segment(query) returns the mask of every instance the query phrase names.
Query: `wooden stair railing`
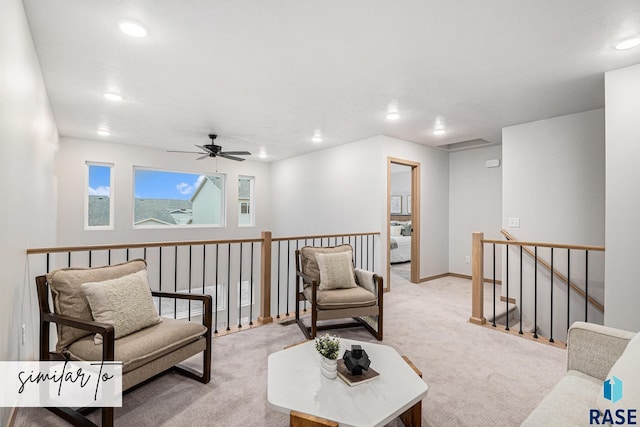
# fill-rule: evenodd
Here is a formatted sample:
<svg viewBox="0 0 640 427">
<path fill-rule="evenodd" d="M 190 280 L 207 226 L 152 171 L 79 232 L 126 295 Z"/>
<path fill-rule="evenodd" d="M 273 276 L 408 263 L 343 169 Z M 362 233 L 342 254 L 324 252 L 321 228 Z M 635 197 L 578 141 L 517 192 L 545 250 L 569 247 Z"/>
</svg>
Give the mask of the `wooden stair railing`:
<svg viewBox="0 0 640 427">
<path fill-rule="evenodd" d="M 589 303 L 599 311 L 603 313 L 604 311 L 604 305 L 591 296 L 588 296 Z M 585 291 L 573 282 L 569 280 L 569 286 L 584 299 L 585 296 Z M 545 260 L 538 256 L 538 263 L 551 273 L 551 265 Z M 507 231 L 503 229 L 501 232 L 509 241 L 519 242 L 517 238 Z M 556 277 L 566 284 L 568 280 L 566 276 L 560 273 L 558 270 L 554 269 L 553 272 Z M 535 255 L 533 251 L 527 247 L 523 247 L 523 251 L 533 258 Z M 592 247 L 588 250 L 600 250 L 604 251 L 604 247 Z"/>
<path fill-rule="evenodd" d="M 509 240 L 502 240 L 484 239 L 484 232 L 472 232 L 472 312 L 469 320 L 471 323 L 488 326 L 484 314 L 484 244 L 494 245 L 519 246 L 522 250 L 535 259 L 536 266 L 540 265 L 549 271 L 553 271 L 553 277 L 557 277 L 566 284 L 585 301 L 585 318 L 587 314 L 588 303 L 603 313 L 604 309 L 602 304 L 588 295 L 588 291 L 583 290 L 574 283 L 570 281 L 568 277 L 561 274 L 537 254 L 537 247 L 586 251 L 606 251 L 603 246 L 561 244 L 526 241 L 519 241 L 505 230 L 501 230 L 502 234 Z M 530 338 L 538 339 L 537 330 L 537 310 L 534 308 L 534 331 Z M 551 319 L 551 336 L 548 341 L 554 344 L 553 333 L 553 324 Z M 520 331 L 516 333 L 523 336 L 522 325 L 522 314 L 520 320 Z M 507 324 L 503 330 L 513 333 Z M 536 248 L 536 252 L 531 251 L 527 246 Z M 537 277 L 537 266 L 534 270 L 535 277 Z M 490 326 L 496 327 L 495 322 Z M 536 299 L 533 301 L 537 306 Z"/>
</svg>

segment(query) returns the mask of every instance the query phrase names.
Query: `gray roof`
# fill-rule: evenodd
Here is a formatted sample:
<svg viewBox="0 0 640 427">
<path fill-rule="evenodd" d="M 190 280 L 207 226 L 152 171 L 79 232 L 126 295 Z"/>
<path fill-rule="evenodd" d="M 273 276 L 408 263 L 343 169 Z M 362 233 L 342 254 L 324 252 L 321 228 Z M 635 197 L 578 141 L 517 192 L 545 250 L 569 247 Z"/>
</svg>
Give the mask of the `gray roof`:
<svg viewBox="0 0 640 427">
<path fill-rule="evenodd" d="M 152 218 L 171 224 L 176 224 L 176 223 L 170 213 L 177 210 L 190 210 L 192 206 L 191 200 L 163 199 L 142 199 L 136 198 L 134 206 L 134 224 L 144 220 Z"/>
<path fill-rule="evenodd" d="M 90 195 L 88 199 L 88 226 L 109 226 L 110 214 L 109 210 L 110 208 L 110 198 L 107 196 L 98 196 Z"/>
<path fill-rule="evenodd" d="M 163 222 L 171 224 L 176 224 L 170 212 L 191 210 L 192 204 L 190 200 L 165 199 L 142 199 L 136 198 L 134 208 L 134 223 L 149 219 L 156 219 Z M 105 226 L 109 225 L 109 218 L 110 198 L 107 196 L 89 196 L 88 201 L 89 207 L 88 226 Z"/>
</svg>

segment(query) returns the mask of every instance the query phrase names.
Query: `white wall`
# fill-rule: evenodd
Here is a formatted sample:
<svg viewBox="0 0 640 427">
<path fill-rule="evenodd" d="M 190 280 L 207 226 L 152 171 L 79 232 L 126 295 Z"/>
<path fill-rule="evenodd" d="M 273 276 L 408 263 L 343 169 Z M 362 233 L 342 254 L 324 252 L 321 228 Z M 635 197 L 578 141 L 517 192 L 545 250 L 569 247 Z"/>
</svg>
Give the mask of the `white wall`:
<svg viewBox="0 0 640 427">
<path fill-rule="evenodd" d="M 386 174 L 379 164 L 380 150 L 380 141 L 374 138 L 334 147 L 271 163 L 270 176 L 271 195 L 270 208 L 271 228 L 275 236 L 295 236 L 373 232 L 381 230 L 380 220 L 383 208 L 381 199 L 386 191 Z M 278 249 L 274 249 L 273 257 L 278 257 L 278 250 L 282 250 L 281 271 L 287 271 L 287 252 L 293 256 L 296 247 L 287 249 L 279 243 Z M 381 274 L 385 271 L 383 261 L 380 255 L 370 260 L 370 268 Z M 286 300 L 272 297 L 272 313 L 285 312 Z M 295 277 L 290 277 L 291 287 L 289 295 L 290 306 L 295 307 Z M 358 240 L 350 242 L 354 248 L 355 256 L 362 254 Z M 379 255 L 383 239 L 377 239 L 372 247 Z M 276 282 L 277 270 L 272 267 L 272 288 Z M 298 242 L 301 247 L 305 242 Z"/>
<path fill-rule="evenodd" d="M 605 159 L 605 138 L 604 109 L 599 109 L 510 127 L 503 129 L 502 226 L 521 240 L 586 245 L 604 245 Z M 592 252 L 589 259 L 589 293 L 599 300 L 603 300 L 604 254 Z M 533 270 L 528 262 L 525 268 L 525 296 L 519 303 L 526 320 L 533 321 Z M 561 339 L 559 335 L 566 329 L 566 318 L 561 322 L 566 304 L 566 292 L 558 286 L 554 298 L 554 315 L 556 319 L 554 326 L 554 336 Z M 584 253 L 575 252 L 571 260 L 571 277 L 574 282 L 584 285 Z M 548 287 L 541 284 L 538 290 L 538 308 L 539 318 L 548 318 L 550 309 Z M 519 274 L 518 253 L 511 249 L 510 258 L 511 296 L 515 295 Z M 573 298 L 571 310 L 571 320 L 584 320 L 584 304 L 580 298 Z M 555 251 L 555 266 L 566 274 L 566 252 Z M 588 321 L 602 322 L 602 314 L 590 308 Z M 508 217 L 520 217 L 520 228 L 508 228 Z M 547 250 L 541 250 L 539 255 L 550 261 L 550 255 Z M 541 324 L 542 333 L 548 334 L 547 325 Z"/>
<path fill-rule="evenodd" d="M 449 271 L 460 274 L 471 275 L 471 264 L 466 262 L 465 257 L 471 257 L 472 233 L 476 231 L 484 232 L 486 238 L 496 239 L 500 237 L 502 209 L 502 166 L 488 169 L 485 164 L 488 159 L 502 159 L 502 147 L 498 145 L 449 153 L 449 246 Z M 496 247 L 496 279 L 501 280 L 501 247 Z M 492 278 L 493 274 L 493 266 L 491 257 L 487 256 L 485 260 L 485 277 Z"/>
<path fill-rule="evenodd" d="M 271 208 L 272 228 L 276 234 L 294 235 L 381 231 L 381 242 L 386 242 L 387 224 L 387 156 L 420 162 L 422 170 L 421 179 L 421 277 L 445 273 L 448 266 L 448 157 L 446 152 L 385 136 L 379 136 L 271 163 L 271 184 L 274 189 Z M 376 260 L 376 271 L 385 272 L 380 266 L 386 266 L 386 250 L 380 252 L 380 260 Z"/>
<path fill-rule="evenodd" d="M 35 294 L 35 284 L 27 280 L 28 275 L 25 250 L 31 246 L 55 245 L 56 184 L 53 178 L 53 161 L 57 144 L 57 132 L 21 1 L 17 0 L 3 1 L 0 17 L 0 191 L 3 199 L 3 207 L 0 211 L 0 222 L 4 225 L 0 245 L 0 344 L 0 360 L 13 360 L 35 358 L 37 354 L 35 334 L 37 330 L 38 318 Z M 6 425 L 11 408 L 0 408 L 0 425 Z M 21 324 L 27 324 L 27 346 L 21 346 Z"/>
<path fill-rule="evenodd" d="M 374 138 L 338 146 L 271 163 L 271 187 L 273 188 L 271 208 L 272 229 L 276 235 L 292 235 L 346 233 L 379 231 L 381 227 L 379 220 L 382 208 L 380 200 L 386 190 L 386 174 L 379 168 L 380 148 L 380 141 Z"/>
<path fill-rule="evenodd" d="M 640 192 L 638 188 L 640 181 L 640 122 L 637 115 L 640 110 L 640 65 L 605 73 L 606 103 L 606 258 L 605 325 L 636 331 L 640 331 L 640 312 L 637 305 L 640 300 L 640 287 L 637 263 L 640 258 L 640 246 L 637 241 L 640 236 Z"/>
<path fill-rule="evenodd" d="M 270 221 L 269 210 L 271 190 L 268 164 L 249 160 L 238 162 L 225 159 L 207 159 L 196 161 L 194 156 L 143 147 L 62 137 L 60 141 L 60 151 L 57 156 L 56 171 L 60 188 L 58 224 L 58 245 L 73 245 L 192 240 L 209 240 L 231 238 L 250 238 L 259 237 L 261 232 L 269 228 Z M 226 174 L 227 207 L 227 227 L 217 227 L 133 228 L 133 166 L 139 166 L 171 171 L 210 174 L 215 173 Z M 84 198 L 86 183 L 86 161 L 113 163 L 114 186 L 112 190 L 115 206 L 115 226 L 113 230 L 84 230 Z M 237 181 L 239 175 L 255 177 L 256 227 L 238 226 L 238 188 Z"/>
<path fill-rule="evenodd" d="M 604 244 L 604 108 L 510 127 L 503 129 L 503 227 L 510 230 L 521 239 L 532 239 L 580 244 Z M 507 217 L 520 217 L 520 228 L 508 229 Z"/>
</svg>

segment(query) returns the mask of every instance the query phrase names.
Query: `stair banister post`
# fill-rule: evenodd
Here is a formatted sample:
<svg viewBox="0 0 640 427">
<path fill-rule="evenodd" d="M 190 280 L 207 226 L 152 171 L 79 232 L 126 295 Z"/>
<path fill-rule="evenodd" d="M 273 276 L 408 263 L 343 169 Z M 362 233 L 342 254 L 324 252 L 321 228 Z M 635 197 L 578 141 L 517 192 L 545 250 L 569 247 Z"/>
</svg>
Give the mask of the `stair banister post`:
<svg viewBox="0 0 640 427">
<path fill-rule="evenodd" d="M 483 311 L 483 306 L 484 298 L 483 294 L 484 270 L 484 254 L 483 245 L 484 233 L 480 232 L 472 232 L 472 239 L 472 314 L 469 320 L 472 323 L 481 325 L 486 323 Z"/>
<path fill-rule="evenodd" d="M 270 323 L 274 320 L 270 313 L 271 305 L 271 258 L 272 236 L 271 231 L 263 231 L 261 234 L 262 243 L 261 244 L 261 292 L 260 315 L 257 319 L 263 323 Z"/>
</svg>

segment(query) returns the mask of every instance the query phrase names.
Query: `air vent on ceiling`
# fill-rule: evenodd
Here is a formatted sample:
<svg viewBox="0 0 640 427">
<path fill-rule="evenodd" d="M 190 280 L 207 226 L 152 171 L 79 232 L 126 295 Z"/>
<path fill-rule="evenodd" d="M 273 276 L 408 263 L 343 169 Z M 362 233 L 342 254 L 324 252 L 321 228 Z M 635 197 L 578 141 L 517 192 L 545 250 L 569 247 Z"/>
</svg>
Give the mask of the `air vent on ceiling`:
<svg viewBox="0 0 640 427">
<path fill-rule="evenodd" d="M 451 152 L 459 151 L 477 148 L 482 147 L 495 145 L 499 145 L 500 143 L 491 142 L 483 139 L 474 139 L 470 140 L 438 146 L 436 148 L 446 151 Z"/>
</svg>

